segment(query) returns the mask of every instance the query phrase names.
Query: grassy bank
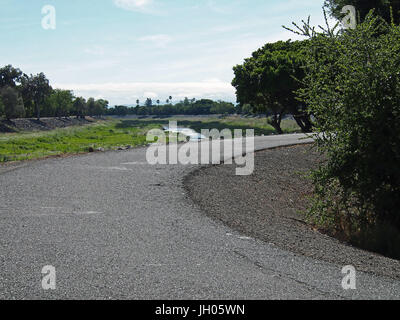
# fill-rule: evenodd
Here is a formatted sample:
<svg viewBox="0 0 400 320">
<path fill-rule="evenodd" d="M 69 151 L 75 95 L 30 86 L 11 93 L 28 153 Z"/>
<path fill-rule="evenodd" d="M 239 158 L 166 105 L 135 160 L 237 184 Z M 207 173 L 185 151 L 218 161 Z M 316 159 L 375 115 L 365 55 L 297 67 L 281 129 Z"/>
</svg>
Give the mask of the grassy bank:
<svg viewBox="0 0 400 320">
<path fill-rule="evenodd" d="M 146 134 L 148 130 L 154 128 L 150 123 L 135 127 L 121 126 L 121 121 L 107 121 L 103 122 L 84 126 L 57 129 L 47 132 L 20 133 L 14 134 L 6 134 L 0 135 L 0 162 L 14 161 L 40 158 L 54 155 L 82 153 L 89 151 L 89 148 L 103 148 L 106 150 L 116 149 L 120 146 L 138 146 L 146 144 Z"/>
<path fill-rule="evenodd" d="M 146 145 L 146 134 L 151 129 L 160 128 L 164 125 L 168 125 L 168 120 L 174 120 L 174 118 L 166 119 L 145 119 L 141 120 L 133 119 L 125 119 L 104 121 L 85 126 L 71 127 L 48 131 L 16 133 L 0 134 L 0 162 L 15 161 L 33 159 L 66 154 L 75 154 L 88 152 L 89 148 L 111 150 L 128 145 L 133 147 Z M 236 117 L 229 117 L 225 119 L 209 118 L 204 119 L 176 118 L 179 126 L 185 127 L 189 127 L 197 131 L 205 129 L 255 129 L 256 135 L 266 134 L 265 135 L 276 133 L 274 129 L 266 123 L 266 119 L 243 119 Z M 296 132 L 299 130 L 292 121 L 289 120 L 284 124 L 285 132 Z"/>
</svg>

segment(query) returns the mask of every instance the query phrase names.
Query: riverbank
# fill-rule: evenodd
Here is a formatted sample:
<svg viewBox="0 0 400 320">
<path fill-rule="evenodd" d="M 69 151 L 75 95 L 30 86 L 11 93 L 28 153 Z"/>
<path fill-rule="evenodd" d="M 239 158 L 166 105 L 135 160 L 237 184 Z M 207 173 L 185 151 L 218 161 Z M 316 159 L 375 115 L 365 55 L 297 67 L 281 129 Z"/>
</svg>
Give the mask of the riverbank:
<svg viewBox="0 0 400 320">
<path fill-rule="evenodd" d="M 82 126 L 74 126 L 47 131 L 24 132 L 20 133 L 12 133 L 0 135 L 0 162 L 5 162 L 27 160 L 43 158 L 51 156 L 61 156 L 69 154 L 77 154 L 98 151 L 102 151 L 122 149 L 146 145 L 146 133 L 151 129 L 160 127 L 158 125 L 147 123 L 141 125 L 131 126 L 127 125 L 122 121 L 115 121 L 100 121 Z"/>
<path fill-rule="evenodd" d="M 17 132 L 0 133 L 0 162 L 6 162 L 45 158 L 51 156 L 61 156 L 69 154 L 77 154 L 95 151 L 103 151 L 121 149 L 147 145 L 146 136 L 148 131 L 152 129 L 160 129 L 169 125 L 169 121 L 177 121 L 179 126 L 189 128 L 200 133 L 202 129 L 216 129 L 220 131 L 227 129 L 232 131 L 238 129 L 242 130 L 253 129 L 258 136 L 276 134 L 275 130 L 263 119 L 256 118 L 246 119 L 236 116 L 230 116 L 222 118 L 172 117 L 152 119 L 119 118 L 111 120 L 80 119 L 70 118 L 66 119 L 50 118 L 39 121 L 32 119 L 19 119 L 13 121 L 14 129 L 7 127 L 9 131 L 19 128 Z M 293 120 L 285 120 L 284 124 L 286 132 L 291 133 L 300 131 Z M 60 127 L 55 129 L 56 125 Z"/>
</svg>

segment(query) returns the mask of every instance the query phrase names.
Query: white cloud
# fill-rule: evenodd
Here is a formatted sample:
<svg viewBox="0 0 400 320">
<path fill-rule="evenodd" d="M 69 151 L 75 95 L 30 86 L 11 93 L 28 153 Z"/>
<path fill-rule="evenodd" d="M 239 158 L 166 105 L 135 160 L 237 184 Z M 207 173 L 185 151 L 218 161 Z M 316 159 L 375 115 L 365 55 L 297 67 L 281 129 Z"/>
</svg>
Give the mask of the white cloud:
<svg viewBox="0 0 400 320">
<path fill-rule="evenodd" d="M 84 53 L 89 54 L 87 55 L 102 56 L 105 54 L 105 50 L 104 47 L 100 46 L 92 46 L 84 49 Z"/>
<path fill-rule="evenodd" d="M 158 98 L 161 100 L 167 99 L 171 94 L 175 101 L 185 97 L 194 98 L 208 98 L 217 100 L 219 99 L 224 100 L 235 101 L 235 92 L 230 83 L 220 81 L 216 79 L 200 82 L 142 82 L 120 83 L 84 84 L 57 84 L 53 87 L 73 90 L 76 96 L 103 98 L 106 99 L 112 104 L 134 104 L 137 99 L 142 99 L 147 97 L 154 98 Z"/>
<path fill-rule="evenodd" d="M 125 10 L 138 12 L 147 13 L 153 13 L 154 7 L 153 9 L 154 2 L 153 4 L 153 0 L 113 0 L 114 4 L 118 7 Z"/>
<path fill-rule="evenodd" d="M 154 92 L 144 92 L 142 97 L 145 98 L 157 99 L 158 98 L 158 94 Z"/>
<path fill-rule="evenodd" d="M 223 14 L 229 14 L 233 12 L 238 2 L 239 1 L 230 1 L 227 3 L 222 4 L 221 2 L 217 2 L 213 0 L 208 0 L 206 6 L 207 4 L 207 7 L 216 13 Z"/>
<path fill-rule="evenodd" d="M 162 48 L 166 47 L 172 40 L 172 37 L 168 35 L 164 34 L 160 34 L 156 35 L 151 35 L 142 37 L 137 40 L 145 42 L 149 42 L 151 43 L 157 47 Z"/>
</svg>

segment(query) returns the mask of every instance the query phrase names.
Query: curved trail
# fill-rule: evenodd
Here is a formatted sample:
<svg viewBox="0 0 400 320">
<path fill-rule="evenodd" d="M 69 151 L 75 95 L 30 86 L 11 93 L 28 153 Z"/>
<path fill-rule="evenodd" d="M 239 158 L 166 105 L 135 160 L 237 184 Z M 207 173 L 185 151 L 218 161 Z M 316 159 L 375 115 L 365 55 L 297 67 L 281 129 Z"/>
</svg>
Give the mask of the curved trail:
<svg viewBox="0 0 400 320">
<path fill-rule="evenodd" d="M 0 173 L 0 299 L 256 299 L 305 299 L 400 298 L 400 283 L 394 280 L 361 273 L 357 273 L 357 291 L 344 291 L 341 286 L 342 279 L 341 266 L 307 258 L 279 249 L 273 245 L 241 236 L 223 225 L 208 218 L 187 198 L 183 188 L 182 178 L 197 167 L 192 166 L 174 165 L 148 165 L 145 158 L 146 148 L 119 152 L 99 153 L 60 159 L 51 159 L 27 163 L 24 167 Z M 256 138 L 256 150 L 310 141 L 298 139 L 303 135 L 287 135 Z M 42 267 L 53 264 L 57 272 L 57 288 L 53 291 L 45 291 L 41 289 Z"/>
</svg>

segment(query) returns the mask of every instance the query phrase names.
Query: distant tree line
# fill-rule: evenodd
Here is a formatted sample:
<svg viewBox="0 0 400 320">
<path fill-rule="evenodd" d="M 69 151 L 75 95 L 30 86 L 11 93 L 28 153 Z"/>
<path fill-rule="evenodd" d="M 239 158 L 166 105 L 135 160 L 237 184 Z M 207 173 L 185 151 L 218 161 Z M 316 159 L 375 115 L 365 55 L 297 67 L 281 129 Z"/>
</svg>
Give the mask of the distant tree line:
<svg viewBox="0 0 400 320">
<path fill-rule="evenodd" d="M 118 106 L 113 107 L 108 110 L 108 115 L 137 115 L 141 116 L 154 115 L 198 115 L 221 114 L 233 114 L 238 113 L 239 109 L 235 107 L 232 103 L 221 101 L 215 101 L 208 99 L 203 99 L 199 100 L 186 98 L 178 103 L 174 104 L 171 103 L 172 97 L 166 100 L 166 103 L 161 105 L 160 99 L 153 102 L 152 98 L 147 98 L 144 105 L 140 105 L 140 101 L 138 99 L 136 107 Z"/>
<path fill-rule="evenodd" d="M 49 81 L 43 73 L 35 75 L 28 75 L 10 65 L 0 68 L 0 117 L 4 117 L 8 119 L 36 117 L 39 121 L 41 117 L 67 117 L 74 116 L 81 118 L 88 116 L 117 115 L 175 115 L 179 114 L 190 115 L 225 114 L 232 114 L 240 112 L 241 108 L 236 108 L 232 103 L 221 101 L 215 101 L 207 99 L 203 99 L 199 100 L 186 98 L 178 103 L 172 105 L 172 98 L 170 95 L 163 105 L 160 100 L 153 101 L 150 97 L 145 100 L 144 105 L 140 105 L 140 100 L 136 101 L 137 105 L 135 107 L 117 106 L 109 108 L 109 102 L 102 99 L 97 100 L 93 98 L 86 99 L 82 97 L 75 97 L 72 91 L 52 88 Z"/>
<path fill-rule="evenodd" d="M 50 86 L 49 81 L 43 73 L 35 75 L 28 75 L 22 72 L 21 70 L 10 65 L 0 68 L 0 117 L 3 116 L 7 119 L 26 117 L 29 118 L 36 117 L 39 121 L 41 117 L 63 117 L 74 116 L 82 118 L 86 116 L 105 115 L 108 110 L 108 101 L 101 99 L 97 100 L 91 97 L 87 100 L 82 97 L 75 97 L 71 90 L 54 89 Z"/>
</svg>

